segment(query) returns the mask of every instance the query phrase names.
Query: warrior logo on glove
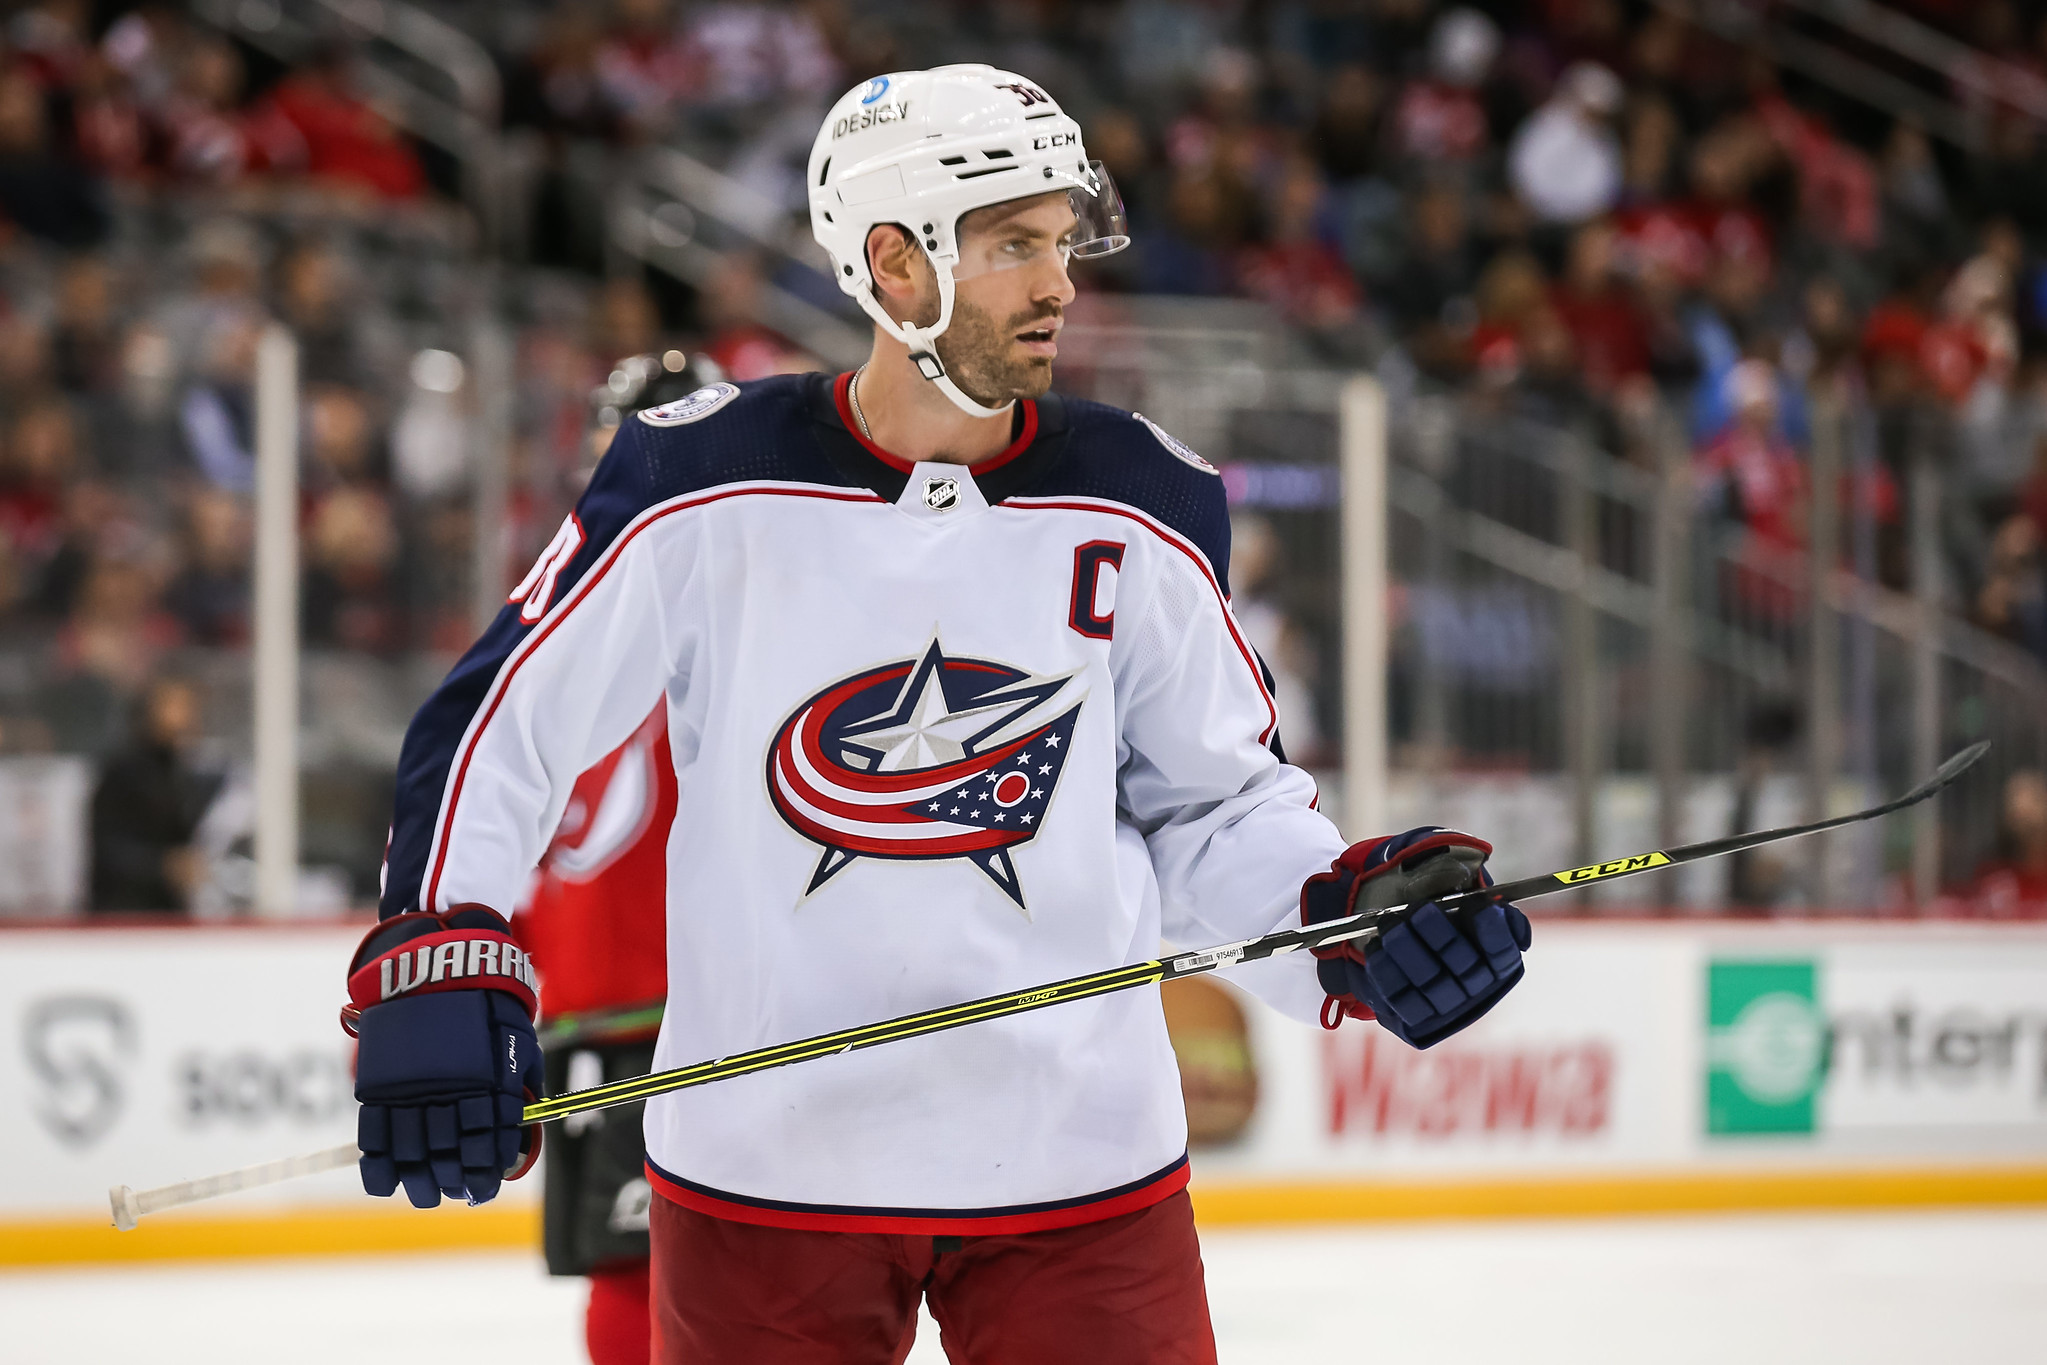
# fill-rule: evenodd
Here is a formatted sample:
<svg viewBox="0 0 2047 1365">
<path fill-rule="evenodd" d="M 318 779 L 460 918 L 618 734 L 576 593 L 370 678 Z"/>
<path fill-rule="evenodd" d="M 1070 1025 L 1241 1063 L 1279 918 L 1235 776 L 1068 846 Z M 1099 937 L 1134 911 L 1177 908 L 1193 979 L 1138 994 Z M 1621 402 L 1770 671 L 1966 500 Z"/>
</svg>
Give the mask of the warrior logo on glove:
<svg viewBox="0 0 2047 1365">
<path fill-rule="evenodd" d="M 539 1128 L 523 1124 L 524 1104 L 544 1094 L 543 1061 L 534 1029 L 537 1006 L 534 969 L 503 918 L 481 905 L 462 905 L 441 913 L 405 913 L 381 922 L 367 934 L 352 963 L 344 1024 L 358 1039 L 355 1089 L 361 1174 L 367 1193 L 387 1197 L 402 1185 L 414 1205 L 430 1208 L 446 1196 L 480 1203 L 495 1196 L 503 1180 L 525 1173 L 539 1149 Z"/>
<path fill-rule="evenodd" d="M 993 661 L 947 655 L 935 637 L 920 658 L 901 659 L 835 682 L 799 706 L 780 728 L 767 757 L 768 784 L 776 810 L 795 830 L 825 848 L 805 892 L 813 893 L 857 858 L 971 861 L 1028 914 L 1009 850 L 1032 840 L 1041 827 L 1065 763 L 1082 701 L 1066 696 L 1072 675 L 1042 677 Z"/>
</svg>

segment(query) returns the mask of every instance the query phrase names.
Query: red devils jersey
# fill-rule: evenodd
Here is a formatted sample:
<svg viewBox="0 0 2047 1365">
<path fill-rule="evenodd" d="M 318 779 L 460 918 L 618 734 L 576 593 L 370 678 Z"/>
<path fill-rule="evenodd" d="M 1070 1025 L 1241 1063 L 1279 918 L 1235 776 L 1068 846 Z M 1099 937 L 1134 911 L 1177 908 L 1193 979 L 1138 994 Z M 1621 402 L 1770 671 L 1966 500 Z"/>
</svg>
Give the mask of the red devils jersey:
<svg viewBox="0 0 2047 1365">
<path fill-rule="evenodd" d="M 493 625 L 416 717 L 403 753 L 385 909 L 515 901 L 589 768 L 663 710 L 677 809 L 665 847 L 668 993 L 656 1064 L 668 1068 L 1156 957 L 1162 946 L 1234 941 L 1297 922 L 1299 886 L 1343 850 L 1306 777 L 1278 754 L 1275 707 L 1260 664 L 1227 604 L 1227 505 L 1217 472 L 1149 420 L 1095 403 L 1021 403 L 1010 448 L 982 464 L 908 463 L 861 440 L 844 404 L 845 379 L 814 375 L 715 385 L 626 421 L 571 517 Z M 729 1218 L 788 1226 L 968 1234 L 1070 1225 L 1158 1202 L 1186 1182 L 1181 1087 L 1157 992 L 1132 990 L 657 1097 L 645 1109 L 650 1178 L 666 1198 Z M 1238 978 L 1306 1021 L 1323 1003 L 1312 957 L 1241 968 Z"/>
<path fill-rule="evenodd" d="M 665 995 L 666 845 L 676 805 L 675 771 L 667 750 L 666 708 L 658 706 L 626 741 L 576 779 L 558 829 L 533 879 L 530 898 L 518 914 L 519 935 L 540 970 L 542 1008 L 549 1015 L 651 1001 Z"/>
</svg>

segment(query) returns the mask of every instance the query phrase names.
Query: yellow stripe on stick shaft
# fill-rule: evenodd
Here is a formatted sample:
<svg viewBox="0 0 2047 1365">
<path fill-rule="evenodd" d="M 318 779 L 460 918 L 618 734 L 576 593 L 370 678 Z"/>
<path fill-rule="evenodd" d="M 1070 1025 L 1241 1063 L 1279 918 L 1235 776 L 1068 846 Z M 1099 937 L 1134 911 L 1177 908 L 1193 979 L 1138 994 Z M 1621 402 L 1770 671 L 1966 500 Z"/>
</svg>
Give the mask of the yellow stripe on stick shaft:
<svg viewBox="0 0 2047 1365">
<path fill-rule="evenodd" d="M 1154 960 L 1028 989 L 773 1046 L 578 1091 L 527 1105 L 523 1112 L 524 1122 L 541 1122 L 626 1103 L 753 1072 L 1031 1011 L 1060 1003 L 1157 982 L 1164 975 L 1164 962 Z"/>
</svg>

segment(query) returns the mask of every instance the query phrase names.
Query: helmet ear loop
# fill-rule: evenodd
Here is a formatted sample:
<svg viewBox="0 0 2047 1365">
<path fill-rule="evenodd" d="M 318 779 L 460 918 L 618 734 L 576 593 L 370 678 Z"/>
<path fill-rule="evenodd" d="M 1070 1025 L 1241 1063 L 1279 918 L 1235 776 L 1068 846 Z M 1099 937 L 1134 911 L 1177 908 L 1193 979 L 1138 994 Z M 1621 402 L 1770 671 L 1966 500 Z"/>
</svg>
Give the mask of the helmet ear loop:
<svg viewBox="0 0 2047 1365">
<path fill-rule="evenodd" d="M 938 319 L 928 328 L 900 321 L 890 316 L 877 294 L 871 268 L 862 269 L 862 287 L 854 297 L 864 312 L 887 333 L 909 349 L 914 360 L 926 356 L 936 373 L 920 362 L 918 367 L 926 378 L 937 378 L 944 375 L 943 363 L 936 355 L 936 339 L 949 327 L 954 303 L 954 291 L 950 260 L 941 261 L 925 250 L 939 289 L 940 307 Z"/>
<path fill-rule="evenodd" d="M 870 274 L 866 288 L 856 297 L 859 304 L 885 331 L 907 347 L 912 361 L 924 378 L 930 381 L 957 407 L 971 416 L 986 418 L 1003 416 L 1013 409 L 1014 401 L 990 408 L 977 402 L 959 388 L 947 373 L 936 348 L 937 339 L 949 328 L 955 306 L 955 284 L 952 273 L 954 260 L 935 256 L 927 253 L 939 289 L 940 307 L 938 319 L 929 327 L 918 327 L 899 322 L 889 316 L 875 295 Z"/>
<path fill-rule="evenodd" d="M 937 340 L 949 327 L 955 305 L 955 284 L 952 273 L 953 263 L 950 259 L 941 260 L 927 252 L 927 258 L 932 268 L 938 289 L 940 306 L 937 320 L 928 328 L 905 326 L 902 338 L 910 350 L 912 361 L 926 379 L 936 382 L 947 379 L 946 369 L 936 350 Z"/>
<path fill-rule="evenodd" d="M 948 400 L 968 415 L 980 418 L 1002 417 L 1013 409 L 1014 401 L 993 408 L 981 404 L 961 390 L 947 372 L 936 350 L 936 338 L 949 327 L 955 304 L 955 284 L 952 273 L 954 261 L 934 259 L 932 265 L 938 281 L 941 307 L 938 321 L 931 329 L 919 329 L 929 340 L 924 347 L 912 343 L 912 359 L 924 377 L 932 382 Z"/>
</svg>

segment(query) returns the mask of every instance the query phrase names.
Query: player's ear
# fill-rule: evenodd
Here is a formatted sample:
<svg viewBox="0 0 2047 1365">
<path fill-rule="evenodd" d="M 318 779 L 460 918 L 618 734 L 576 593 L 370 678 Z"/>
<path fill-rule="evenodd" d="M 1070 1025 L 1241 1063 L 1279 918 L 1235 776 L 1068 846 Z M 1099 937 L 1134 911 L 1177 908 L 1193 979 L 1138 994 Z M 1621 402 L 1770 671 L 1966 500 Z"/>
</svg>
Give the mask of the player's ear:
<svg viewBox="0 0 2047 1365">
<path fill-rule="evenodd" d="M 927 301 L 935 303 L 935 283 L 929 263 L 916 239 L 902 227 L 891 224 L 880 224 L 870 229 L 865 245 L 870 275 L 877 295 L 884 308 L 892 317 L 903 319 L 925 311 Z"/>
</svg>

